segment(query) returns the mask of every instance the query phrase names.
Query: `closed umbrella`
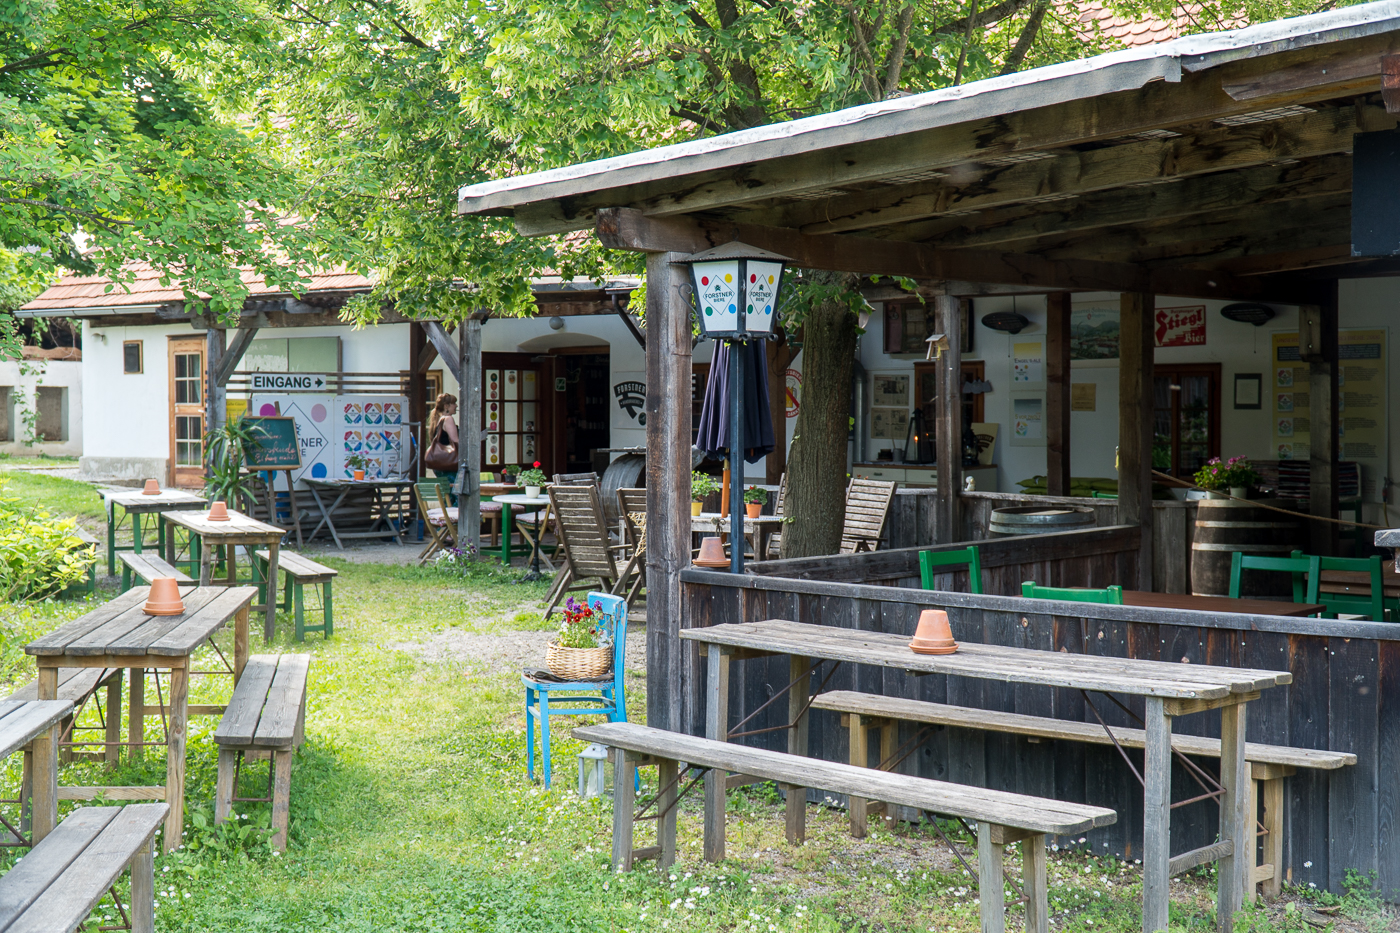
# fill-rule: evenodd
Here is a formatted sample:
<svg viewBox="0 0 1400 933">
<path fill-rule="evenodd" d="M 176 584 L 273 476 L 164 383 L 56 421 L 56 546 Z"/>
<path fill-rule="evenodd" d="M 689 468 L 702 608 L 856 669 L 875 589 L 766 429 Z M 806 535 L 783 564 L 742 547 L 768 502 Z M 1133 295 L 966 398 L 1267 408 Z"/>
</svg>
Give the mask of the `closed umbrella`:
<svg viewBox="0 0 1400 933">
<path fill-rule="evenodd" d="M 766 354 L 762 341 L 732 343 L 727 341 L 717 341 L 702 409 L 695 447 L 714 457 L 729 457 L 731 477 L 728 485 L 731 525 L 731 571 L 739 573 L 743 568 L 742 466 L 733 454 L 736 447 L 744 460 L 754 463 L 774 449 L 774 434 L 769 411 Z"/>
</svg>

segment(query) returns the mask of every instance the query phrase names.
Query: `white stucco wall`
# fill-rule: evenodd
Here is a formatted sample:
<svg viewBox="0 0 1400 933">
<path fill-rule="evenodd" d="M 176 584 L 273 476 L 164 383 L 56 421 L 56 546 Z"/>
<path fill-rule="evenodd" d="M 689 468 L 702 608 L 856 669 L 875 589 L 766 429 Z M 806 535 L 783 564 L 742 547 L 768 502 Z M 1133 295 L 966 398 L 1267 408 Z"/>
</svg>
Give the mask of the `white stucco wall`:
<svg viewBox="0 0 1400 933">
<path fill-rule="evenodd" d="M 0 452 L 31 456 L 42 453 L 52 456 L 78 456 L 82 454 L 84 433 L 81 415 L 83 408 L 82 362 L 70 360 L 0 361 L 0 386 L 9 387 L 9 439 L 0 439 Z M 40 386 L 64 389 L 64 438 L 58 441 L 36 441 L 32 444 L 25 443 L 28 429 L 24 422 L 25 411 L 34 411 Z"/>
</svg>

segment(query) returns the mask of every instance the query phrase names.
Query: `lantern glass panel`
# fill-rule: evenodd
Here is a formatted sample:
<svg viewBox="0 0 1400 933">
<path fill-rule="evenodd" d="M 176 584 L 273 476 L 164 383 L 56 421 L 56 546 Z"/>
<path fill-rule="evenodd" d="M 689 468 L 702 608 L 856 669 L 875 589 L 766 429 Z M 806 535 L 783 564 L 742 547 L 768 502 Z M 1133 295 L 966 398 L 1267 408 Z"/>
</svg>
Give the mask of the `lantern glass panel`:
<svg viewBox="0 0 1400 933">
<path fill-rule="evenodd" d="M 745 330 L 750 333 L 767 334 L 773 332 L 778 292 L 782 280 L 783 263 L 752 259 L 747 261 L 747 289 L 745 299 Z"/>
<path fill-rule="evenodd" d="M 696 291 L 701 329 L 706 335 L 731 334 L 739 331 L 738 301 L 740 296 L 738 259 L 694 263 L 692 274 Z"/>
</svg>

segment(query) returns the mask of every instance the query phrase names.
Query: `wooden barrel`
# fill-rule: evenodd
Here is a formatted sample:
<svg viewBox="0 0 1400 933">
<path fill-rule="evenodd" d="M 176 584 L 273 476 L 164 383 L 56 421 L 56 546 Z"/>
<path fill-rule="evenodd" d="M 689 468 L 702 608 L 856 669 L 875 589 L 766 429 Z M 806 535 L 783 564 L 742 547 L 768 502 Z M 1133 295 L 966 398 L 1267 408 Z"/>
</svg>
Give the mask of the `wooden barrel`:
<svg viewBox="0 0 1400 933">
<path fill-rule="evenodd" d="M 1229 595 L 1231 556 L 1237 551 L 1247 555 L 1286 557 L 1290 552 L 1303 546 L 1301 525 L 1286 514 L 1262 508 L 1253 503 L 1230 500 L 1199 500 L 1192 547 L 1191 584 L 1193 595 Z M 1291 582 L 1287 574 L 1247 571 L 1242 574 L 1240 597 L 1292 598 Z"/>
<path fill-rule="evenodd" d="M 623 454 L 608 465 L 600 479 L 600 494 L 607 519 L 610 525 L 615 525 L 620 517 L 620 513 L 617 493 L 619 489 L 644 487 L 646 478 L 646 459 L 644 454 Z"/>
<path fill-rule="evenodd" d="M 991 513 L 988 528 L 989 533 L 995 536 L 1006 536 L 1032 534 L 1041 534 L 1085 529 L 1096 526 L 1096 511 L 1091 507 L 1061 507 L 1029 506 L 1025 507 L 1006 507 L 994 509 Z"/>
</svg>

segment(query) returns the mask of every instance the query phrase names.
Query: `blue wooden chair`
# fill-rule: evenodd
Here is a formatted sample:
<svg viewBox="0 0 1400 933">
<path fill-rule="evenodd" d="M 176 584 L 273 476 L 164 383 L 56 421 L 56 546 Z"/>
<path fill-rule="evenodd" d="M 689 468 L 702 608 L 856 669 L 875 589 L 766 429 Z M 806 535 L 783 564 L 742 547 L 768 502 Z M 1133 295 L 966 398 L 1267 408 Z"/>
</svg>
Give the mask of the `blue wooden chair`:
<svg viewBox="0 0 1400 933">
<path fill-rule="evenodd" d="M 543 778 L 546 789 L 551 785 L 550 715 L 607 715 L 609 722 L 623 722 L 627 720 L 624 683 L 627 607 L 622 597 L 592 591 L 586 595 L 587 604 L 607 617 L 612 632 L 613 660 L 611 673 L 599 681 L 555 681 L 539 675 L 543 672 L 526 671 L 522 676 L 526 698 L 527 740 L 527 777 L 533 782 L 535 770 L 535 730 L 537 722 L 540 731 Z"/>
</svg>

